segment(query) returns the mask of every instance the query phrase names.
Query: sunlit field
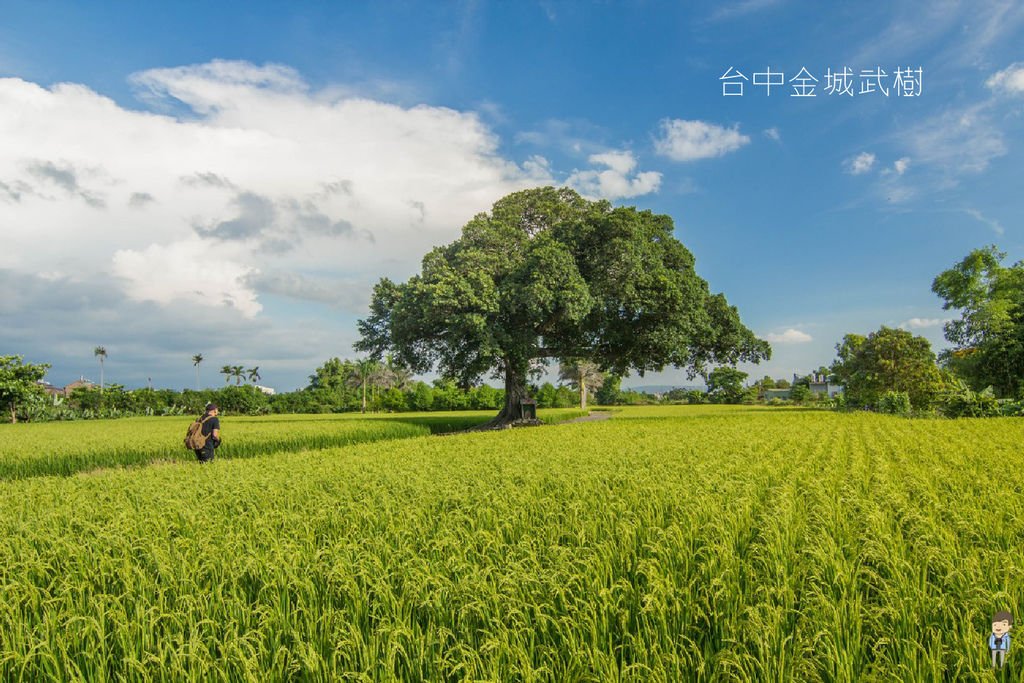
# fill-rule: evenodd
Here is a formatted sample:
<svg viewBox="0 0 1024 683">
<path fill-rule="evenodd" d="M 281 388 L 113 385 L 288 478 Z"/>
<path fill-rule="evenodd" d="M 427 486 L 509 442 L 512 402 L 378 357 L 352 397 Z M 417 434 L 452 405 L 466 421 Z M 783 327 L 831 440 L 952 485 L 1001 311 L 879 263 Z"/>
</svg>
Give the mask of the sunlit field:
<svg viewBox="0 0 1024 683">
<path fill-rule="evenodd" d="M 193 418 L 181 416 L 32 424 L 0 425 L 0 480 L 45 475 L 64 475 L 107 467 L 133 466 L 161 461 L 187 462 L 195 460 L 195 455 L 183 447 L 184 433 Z M 217 449 L 217 458 L 241 458 L 307 449 L 324 449 L 329 447 L 463 430 L 488 421 L 494 414 L 486 411 L 451 412 L 314 415 L 272 415 L 257 417 L 222 416 L 222 446 Z M 541 411 L 540 418 L 553 423 L 585 414 L 572 408 Z"/>
<path fill-rule="evenodd" d="M 1023 423 L 1013 419 L 946 421 L 766 408 L 683 406 L 618 410 L 606 421 L 444 436 L 413 436 L 323 449 L 312 439 L 263 456 L 219 459 L 207 468 L 179 460 L 68 476 L 23 476 L 0 484 L 0 680 L 49 680 L 683 681 L 690 680 L 798 681 L 993 680 L 986 641 L 992 612 L 1024 605 L 1024 517 L 1021 513 Z M 37 452 L 59 436 L 94 444 L 101 425 L 133 439 L 131 426 L 157 422 L 127 421 L 36 426 L 48 429 L 0 430 L 4 464 L 23 442 Z M 285 419 L 284 424 L 317 430 L 378 422 L 390 429 L 430 429 L 403 420 Z M 1020 679 L 1021 655 L 1012 649 L 1000 677 Z M 271 417 L 251 420 L 253 442 L 274 430 Z M 243 439 L 244 419 L 223 420 L 227 439 Z M 166 433 L 180 442 L 181 421 Z"/>
</svg>

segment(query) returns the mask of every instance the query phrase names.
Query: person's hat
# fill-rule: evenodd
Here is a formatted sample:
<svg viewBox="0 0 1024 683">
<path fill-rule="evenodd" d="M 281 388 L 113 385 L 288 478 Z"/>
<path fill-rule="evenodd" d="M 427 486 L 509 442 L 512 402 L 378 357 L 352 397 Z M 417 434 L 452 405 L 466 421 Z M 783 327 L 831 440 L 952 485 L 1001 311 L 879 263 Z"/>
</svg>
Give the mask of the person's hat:
<svg viewBox="0 0 1024 683">
<path fill-rule="evenodd" d="M 208 412 L 219 409 L 218 408 L 218 407 L 214 402 L 213 404 L 212 402 L 207 404 L 205 410 Z"/>
</svg>

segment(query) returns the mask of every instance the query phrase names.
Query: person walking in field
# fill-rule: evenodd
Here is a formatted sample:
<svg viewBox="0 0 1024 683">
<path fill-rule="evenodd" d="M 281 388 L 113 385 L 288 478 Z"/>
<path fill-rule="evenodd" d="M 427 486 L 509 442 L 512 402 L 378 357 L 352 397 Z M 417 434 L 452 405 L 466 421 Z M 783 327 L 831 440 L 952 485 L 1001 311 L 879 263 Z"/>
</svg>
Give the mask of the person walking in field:
<svg viewBox="0 0 1024 683">
<path fill-rule="evenodd" d="M 198 430 L 193 425 L 186 438 L 186 444 L 190 445 L 196 454 L 199 463 L 207 463 L 213 461 L 215 454 L 215 450 L 221 443 L 219 415 L 219 408 L 214 402 L 206 405 L 205 414 L 196 421 L 199 426 Z"/>
</svg>

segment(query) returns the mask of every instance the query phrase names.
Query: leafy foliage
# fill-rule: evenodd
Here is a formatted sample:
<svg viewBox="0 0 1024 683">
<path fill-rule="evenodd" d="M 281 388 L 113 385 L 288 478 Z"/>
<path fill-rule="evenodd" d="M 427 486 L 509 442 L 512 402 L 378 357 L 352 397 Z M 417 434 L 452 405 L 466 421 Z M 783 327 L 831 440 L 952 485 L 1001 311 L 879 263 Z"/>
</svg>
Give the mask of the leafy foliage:
<svg viewBox="0 0 1024 683">
<path fill-rule="evenodd" d="M 885 392 L 906 392 L 915 410 L 931 407 L 944 385 L 928 340 L 904 330 L 884 326 L 866 337 L 849 333 L 837 347 L 837 358 L 830 370 L 844 387 L 847 404 L 853 407 L 876 407 Z"/>
<path fill-rule="evenodd" d="M 965 381 L 959 379 L 950 383 L 946 388 L 941 397 L 939 408 L 942 414 L 950 418 L 973 417 L 992 417 L 1000 415 L 1002 411 L 991 386 L 979 392 L 974 392 Z"/>
<path fill-rule="evenodd" d="M 959 311 L 960 317 L 947 323 L 944 328 L 945 337 L 955 347 L 941 358 L 946 366 L 965 379 L 975 392 L 992 385 L 996 396 L 1020 398 L 1024 378 L 1024 262 L 1018 262 L 1008 267 L 1002 265 L 1005 254 L 991 246 L 971 252 L 952 268 L 941 273 L 934 280 L 931 290 L 944 300 L 944 309 Z"/>
<path fill-rule="evenodd" d="M 38 384 L 43 378 L 49 368 L 49 364 L 33 364 L 24 362 L 23 356 L 17 355 L 0 356 L 0 405 L 7 409 L 12 423 L 17 421 L 18 406 L 30 401 L 35 397 L 41 397 L 43 393 Z"/>
<path fill-rule="evenodd" d="M 877 405 L 878 411 L 885 414 L 902 415 L 906 416 L 910 414 L 912 409 L 911 401 L 908 393 L 904 391 L 884 391 L 878 400 Z"/>
<path fill-rule="evenodd" d="M 489 372 L 505 379 L 506 407 L 502 414 L 509 419 L 519 418 L 518 401 L 524 397 L 527 371 L 535 359 L 590 360 L 601 369 L 622 376 L 628 371 L 660 370 L 669 365 L 698 371 L 710 362 L 756 361 L 770 356 L 770 347 L 741 324 L 737 311 L 719 294 L 711 295 L 706 282 L 695 274 L 693 256 L 674 236 L 670 217 L 585 200 L 571 190 L 546 187 L 514 193 L 496 202 L 490 214 L 478 214 L 463 229 L 461 238 L 424 256 L 421 273 L 401 285 L 383 278 L 374 289 L 370 316 L 359 323 L 361 338 L 356 347 L 379 359 L 390 350 L 400 364 L 418 373 L 437 368 L 442 375 L 468 387 Z"/>
<path fill-rule="evenodd" d="M 706 378 L 708 399 L 714 403 L 739 404 L 745 393 L 743 382 L 748 377 L 748 373 L 743 372 L 733 367 L 721 366 L 710 372 Z"/>
</svg>

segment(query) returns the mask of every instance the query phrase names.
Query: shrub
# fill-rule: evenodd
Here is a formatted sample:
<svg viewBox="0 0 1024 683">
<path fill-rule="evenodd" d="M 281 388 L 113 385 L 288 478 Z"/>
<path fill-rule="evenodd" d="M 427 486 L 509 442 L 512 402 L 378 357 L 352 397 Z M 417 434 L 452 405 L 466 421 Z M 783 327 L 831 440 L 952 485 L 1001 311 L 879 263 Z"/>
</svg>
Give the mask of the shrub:
<svg viewBox="0 0 1024 683">
<path fill-rule="evenodd" d="M 792 387 L 790 394 L 791 401 L 798 404 L 806 402 L 812 398 L 812 393 L 807 385 L 799 384 Z"/>
<path fill-rule="evenodd" d="M 975 392 L 962 380 L 956 380 L 946 388 L 940 397 L 939 409 L 941 413 L 947 417 L 955 418 L 968 417 L 988 417 L 1001 415 L 1000 406 L 994 395 L 993 387 L 988 387 L 980 392 Z"/>
<path fill-rule="evenodd" d="M 898 391 L 887 391 L 882 394 L 877 403 L 877 408 L 879 412 L 887 414 L 900 415 L 909 415 L 912 407 L 908 392 Z"/>
</svg>

